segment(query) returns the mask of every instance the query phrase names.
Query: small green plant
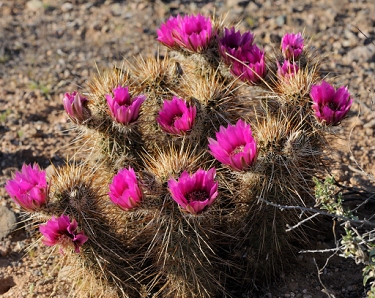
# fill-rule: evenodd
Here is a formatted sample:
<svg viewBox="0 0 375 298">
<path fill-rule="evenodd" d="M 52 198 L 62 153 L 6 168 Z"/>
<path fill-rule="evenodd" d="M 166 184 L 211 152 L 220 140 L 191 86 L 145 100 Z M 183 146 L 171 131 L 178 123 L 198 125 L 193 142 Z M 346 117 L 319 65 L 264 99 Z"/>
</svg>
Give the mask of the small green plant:
<svg viewBox="0 0 375 298">
<path fill-rule="evenodd" d="M 28 297 L 33 297 L 34 292 L 35 288 L 35 284 L 33 283 L 32 282 L 29 286 L 29 293 Z"/>
<path fill-rule="evenodd" d="M 0 64 L 2 64 L 8 62 L 10 59 L 11 58 L 10 55 L 4 54 L 2 55 L 0 55 Z"/>
<path fill-rule="evenodd" d="M 30 90 L 40 90 L 40 91 L 44 96 L 49 97 L 50 95 L 51 88 L 48 85 L 41 82 L 37 82 L 33 81 L 28 86 Z"/>
<path fill-rule="evenodd" d="M 361 220 L 353 214 L 353 210 L 343 208 L 342 192 L 336 193 L 335 179 L 329 176 L 322 182 L 315 178 L 314 179 L 315 185 L 316 183 L 315 192 L 317 206 L 331 214 L 344 226 L 344 233 L 339 241 L 340 244 L 338 248 L 340 252 L 340 256 L 347 258 L 353 258 L 356 264 L 361 264 L 365 265 L 363 272 L 363 286 L 371 286 L 366 296 L 371 298 L 375 297 L 375 227 L 374 229 L 375 224 L 366 220 Z M 369 231 L 364 229 L 369 227 L 373 228 Z M 357 228 L 359 225 L 361 229 Z"/>
<path fill-rule="evenodd" d="M 30 256 L 31 259 L 34 259 L 35 257 L 36 249 L 30 248 L 32 249 L 30 249 L 27 251 L 29 256 Z"/>
<path fill-rule="evenodd" d="M 11 114 L 11 110 L 9 109 L 5 110 L 4 112 L 0 113 L 0 122 L 3 122 L 1 123 L 5 122 L 6 119 L 9 114 Z"/>
<path fill-rule="evenodd" d="M 18 130 L 17 133 L 18 138 L 21 139 L 23 137 L 24 133 L 24 131 L 22 130 Z"/>
<path fill-rule="evenodd" d="M 344 216 L 353 219 L 355 219 L 352 213 L 349 209 L 344 209 L 343 205 L 342 194 L 341 192 L 335 194 L 336 187 L 334 178 L 331 176 L 327 176 L 323 183 L 315 177 L 313 177 L 313 181 L 315 184 L 315 189 L 316 205 L 320 207 L 320 209 L 325 210 L 329 213 L 335 215 Z"/>
</svg>

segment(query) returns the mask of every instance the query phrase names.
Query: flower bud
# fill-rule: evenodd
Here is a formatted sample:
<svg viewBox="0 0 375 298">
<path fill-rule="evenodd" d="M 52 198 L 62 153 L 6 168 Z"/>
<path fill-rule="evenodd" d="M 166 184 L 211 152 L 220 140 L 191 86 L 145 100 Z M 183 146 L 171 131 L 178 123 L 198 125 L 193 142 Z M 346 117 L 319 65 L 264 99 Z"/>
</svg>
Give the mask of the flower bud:
<svg viewBox="0 0 375 298">
<path fill-rule="evenodd" d="M 126 211 L 134 208 L 139 205 L 142 198 L 142 194 L 138 184 L 137 178 L 133 169 L 130 166 L 129 169 L 124 168 L 117 173 L 114 177 L 111 184 L 109 186 L 110 192 L 108 193 L 111 201 L 122 209 Z"/>
<path fill-rule="evenodd" d="M 66 112 L 75 123 L 79 123 L 80 124 L 85 120 L 88 118 L 89 112 L 85 104 L 87 102 L 87 98 L 86 98 L 82 96 L 77 92 L 75 91 L 71 93 L 65 93 L 63 100 L 63 102 L 64 108 Z"/>
<path fill-rule="evenodd" d="M 41 170 L 37 164 L 33 166 L 23 164 L 21 172 L 16 172 L 14 179 L 7 181 L 5 188 L 8 193 L 15 202 L 26 210 L 32 212 L 40 210 L 47 202 L 47 191 L 46 172 Z"/>
<path fill-rule="evenodd" d="M 124 88 L 120 86 L 113 89 L 114 96 L 112 97 L 109 93 L 105 97 L 107 101 L 111 115 L 118 122 L 124 124 L 128 124 L 133 122 L 137 120 L 139 113 L 140 107 L 145 100 L 147 96 L 141 95 L 137 96 L 132 99 L 128 91 L 128 87 Z"/>
</svg>

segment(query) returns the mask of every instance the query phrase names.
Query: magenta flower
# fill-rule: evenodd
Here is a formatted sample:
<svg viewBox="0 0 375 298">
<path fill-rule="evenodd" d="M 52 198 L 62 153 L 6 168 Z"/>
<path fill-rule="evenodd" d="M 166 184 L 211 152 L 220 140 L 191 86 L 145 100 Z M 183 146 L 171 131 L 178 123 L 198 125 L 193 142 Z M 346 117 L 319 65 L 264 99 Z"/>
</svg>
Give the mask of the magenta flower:
<svg viewBox="0 0 375 298">
<path fill-rule="evenodd" d="M 303 51 L 304 45 L 304 39 L 301 34 L 302 33 L 298 33 L 296 34 L 291 33 L 289 34 L 285 34 L 282 39 L 281 44 L 283 54 L 286 59 L 291 60 L 296 60 L 299 58 Z"/>
<path fill-rule="evenodd" d="M 108 193 L 112 202 L 117 205 L 122 209 L 126 211 L 138 206 L 141 200 L 142 196 L 134 170 L 130 166 L 129 169 L 124 168 L 117 173 L 113 178 L 112 182 L 109 186 L 110 192 Z"/>
<path fill-rule="evenodd" d="M 313 102 L 312 108 L 314 109 L 316 118 L 321 122 L 330 125 L 335 125 L 339 123 L 346 115 L 350 109 L 353 101 L 348 91 L 347 87 L 343 86 L 335 91 L 335 88 L 328 83 L 324 81 L 319 85 L 313 85 L 311 89 L 310 96 Z"/>
<path fill-rule="evenodd" d="M 265 77 L 266 73 L 265 54 L 253 43 L 254 37 L 250 32 L 247 32 L 242 35 L 233 28 L 229 29 L 225 29 L 224 36 L 219 41 L 219 51 L 224 61 L 230 68 L 230 70 L 233 75 L 238 77 L 242 80 L 255 84 Z"/>
<path fill-rule="evenodd" d="M 220 131 L 216 133 L 217 140 L 209 138 L 209 145 L 210 153 L 218 160 L 222 163 L 237 171 L 241 171 L 251 166 L 255 162 L 257 153 L 257 145 L 252 135 L 252 131 L 250 125 L 240 119 L 234 126 L 229 124 L 227 128 L 220 126 Z"/>
<path fill-rule="evenodd" d="M 231 68 L 231 73 L 236 76 L 238 76 L 241 80 L 250 82 L 251 83 L 258 83 L 261 79 L 265 77 L 266 73 L 266 66 L 265 61 L 264 52 L 259 49 L 256 45 L 251 46 L 251 50 L 245 53 L 241 56 L 236 58 L 241 61 L 233 61 Z"/>
<path fill-rule="evenodd" d="M 157 40 L 170 48 L 176 49 L 181 48 L 194 52 L 200 52 L 205 49 L 206 49 L 213 35 L 212 23 L 209 18 L 206 18 L 200 14 L 196 15 L 182 17 L 179 15 L 176 17 L 170 17 L 166 22 L 162 24 L 160 28 L 157 32 L 158 36 Z"/>
<path fill-rule="evenodd" d="M 73 247 L 76 253 L 80 253 L 80 248 L 88 239 L 88 238 L 83 231 L 77 233 L 77 228 L 78 224 L 74 219 L 71 223 L 68 215 L 62 215 L 57 218 L 53 216 L 46 224 L 40 225 L 39 229 L 43 236 L 42 242 L 48 246 L 53 246 L 57 244 L 61 245 L 64 248 Z"/>
<path fill-rule="evenodd" d="M 10 196 L 15 202 L 26 210 L 30 212 L 37 211 L 41 209 L 47 202 L 47 191 L 46 172 L 41 170 L 37 164 L 34 164 L 34 166 L 23 164 L 21 172 L 16 172 L 14 179 L 7 181 L 5 188 Z"/>
<path fill-rule="evenodd" d="M 192 129 L 196 115 L 196 107 L 194 106 L 189 107 L 185 100 L 184 100 L 175 96 L 170 100 L 164 100 L 163 106 L 159 113 L 159 117 L 156 119 L 160 126 L 162 130 L 168 133 L 179 135 L 181 135 Z"/>
<path fill-rule="evenodd" d="M 113 89 L 114 97 L 109 94 L 108 93 L 105 97 L 109 106 L 110 112 L 113 118 L 120 123 L 124 124 L 128 124 L 138 119 L 140 107 L 145 100 L 147 96 L 140 95 L 132 99 L 128 91 L 128 87 L 124 88 L 119 86 Z"/>
<path fill-rule="evenodd" d="M 177 203 L 189 213 L 193 214 L 197 214 L 203 211 L 208 207 L 212 205 L 218 194 L 218 182 L 214 181 L 217 169 L 213 168 L 207 171 L 200 169 L 195 173 L 191 175 L 185 171 L 179 177 L 178 181 L 172 178 L 168 182 L 168 187 L 172 197 Z"/>
<path fill-rule="evenodd" d="M 166 22 L 162 24 L 159 30 L 157 30 L 158 38 L 156 39 L 166 46 L 170 48 L 174 48 L 178 45 L 177 44 L 173 35 L 174 32 L 176 32 L 180 25 L 181 18 L 179 15 L 176 17 L 171 16 Z"/>
<path fill-rule="evenodd" d="M 238 56 L 242 56 L 242 53 L 245 53 L 249 51 L 253 45 L 254 39 L 254 35 L 250 32 L 245 32 L 242 36 L 240 31 L 235 32 L 235 27 L 230 28 L 232 29 L 224 28 L 224 36 L 219 41 L 219 52 L 225 63 L 229 65 L 233 62 L 233 58 L 229 57 L 232 56 L 236 57 Z"/>
<path fill-rule="evenodd" d="M 277 62 L 278 71 L 277 72 L 278 76 L 282 79 L 283 78 L 288 79 L 294 76 L 299 70 L 299 68 L 296 62 L 290 62 L 289 60 L 285 60 L 282 66 Z"/>
<path fill-rule="evenodd" d="M 82 96 L 77 92 L 75 91 L 71 93 L 65 93 L 63 100 L 64 109 L 74 122 L 78 123 L 82 123 L 87 117 L 84 112 L 84 105 L 87 100 L 88 99 Z"/>
</svg>

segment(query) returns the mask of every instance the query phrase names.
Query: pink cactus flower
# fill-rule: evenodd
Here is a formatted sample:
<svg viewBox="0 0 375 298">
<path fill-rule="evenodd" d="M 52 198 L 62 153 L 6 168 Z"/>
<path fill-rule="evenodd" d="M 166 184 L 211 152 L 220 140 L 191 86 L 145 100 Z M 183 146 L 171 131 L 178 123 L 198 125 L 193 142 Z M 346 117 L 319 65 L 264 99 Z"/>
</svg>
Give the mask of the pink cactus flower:
<svg viewBox="0 0 375 298">
<path fill-rule="evenodd" d="M 234 56 L 235 57 L 240 56 L 250 50 L 253 45 L 254 39 L 254 35 L 250 32 L 245 32 L 242 36 L 240 31 L 235 32 L 235 27 L 230 28 L 232 29 L 224 28 L 224 36 L 219 41 L 219 52 L 225 63 L 228 65 L 232 64 L 233 60 L 230 56 Z"/>
<path fill-rule="evenodd" d="M 84 105 L 87 101 L 87 98 L 86 98 L 82 96 L 76 91 L 75 91 L 71 93 L 65 93 L 63 100 L 63 102 L 64 108 L 66 112 L 74 122 L 78 123 L 82 123 L 83 121 L 87 119 L 87 115 L 85 115 L 84 110 Z"/>
<path fill-rule="evenodd" d="M 62 248 L 67 248 L 71 247 L 74 248 L 75 252 L 78 253 L 80 252 L 80 248 L 88 239 L 88 238 L 83 231 L 77 233 L 77 228 L 78 224 L 74 219 L 71 223 L 68 215 L 62 215 L 57 218 L 54 216 L 43 225 L 40 225 L 39 229 L 43 236 L 42 241 L 45 245 L 49 246 L 53 246 L 57 244 L 61 245 Z"/>
<path fill-rule="evenodd" d="M 286 59 L 291 60 L 296 60 L 299 58 L 303 51 L 304 45 L 304 38 L 303 38 L 301 33 L 296 33 L 298 34 L 289 33 L 291 34 L 285 34 L 282 39 L 281 44 L 283 54 Z"/>
<path fill-rule="evenodd" d="M 265 61 L 264 51 L 262 51 L 253 43 L 254 37 L 250 32 L 247 32 L 242 35 L 233 28 L 231 29 L 226 29 L 223 37 L 219 41 L 219 51 L 225 63 L 230 66 L 230 70 L 233 75 L 238 77 L 242 80 L 250 83 L 255 84 L 262 80 L 265 76 L 267 71 Z"/>
<path fill-rule="evenodd" d="M 124 168 L 117 173 L 113 178 L 112 182 L 109 186 L 110 192 L 108 193 L 111 201 L 122 209 L 127 211 L 136 207 L 139 205 L 142 198 L 142 194 L 140 189 L 138 185 L 138 181 L 135 172 L 130 166 L 129 169 Z"/>
<path fill-rule="evenodd" d="M 299 70 L 299 68 L 296 62 L 291 62 L 288 60 L 284 60 L 282 67 L 278 62 L 277 65 L 278 69 L 277 73 L 279 77 L 279 78 L 284 79 L 282 78 L 288 79 L 294 76 Z"/>
<path fill-rule="evenodd" d="M 235 125 L 228 125 L 227 129 L 221 126 L 219 132 L 216 133 L 217 140 L 209 138 L 209 145 L 210 152 L 217 160 L 233 169 L 237 171 L 242 171 L 247 169 L 255 162 L 257 153 L 257 145 L 252 135 L 252 131 L 250 125 L 240 119 Z"/>
<path fill-rule="evenodd" d="M 314 109 L 316 118 L 321 122 L 330 125 L 337 125 L 346 115 L 349 111 L 353 101 L 348 91 L 347 87 L 343 86 L 335 90 L 335 88 L 328 83 L 324 81 L 319 85 L 313 85 L 311 89 L 310 96 L 313 102 L 312 108 Z"/>
<path fill-rule="evenodd" d="M 145 100 L 147 96 L 140 95 L 132 99 L 128 91 L 128 87 L 124 88 L 119 86 L 113 89 L 114 97 L 109 94 L 105 95 L 109 108 L 110 112 L 113 118 L 120 123 L 124 124 L 128 124 L 133 122 L 137 120 L 139 113 L 140 107 Z"/>
<path fill-rule="evenodd" d="M 239 77 L 242 81 L 246 81 L 250 83 L 255 84 L 262 80 L 266 76 L 267 70 L 266 68 L 264 52 L 259 49 L 256 45 L 253 45 L 249 51 L 241 55 L 243 56 L 236 57 L 240 61 L 233 61 L 231 68 L 231 73 L 234 75 Z"/>
<path fill-rule="evenodd" d="M 166 46 L 170 48 L 175 48 L 177 45 L 175 39 L 173 35 L 178 29 L 180 26 L 181 17 L 179 15 L 176 17 L 171 16 L 165 23 L 161 24 L 160 29 L 156 31 L 158 36 L 157 40 L 159 41 Z"/>
<path fill-rule="evenodd" d="M 46 172 L 41 170 L 37 164 L 34 164 L 34 166 L 23 164 L 21 172 L 16 172 L 14 179 L 7 181 L 5 188 L 9 195 L 15 202 L 26 210 L 30 212 L 37 211 L 41 209 L 47 202 L 47 191 Z"/>
<path fill-rule="evenodd" d="M 162 24 L 160 28 L 157 32 L 158 36 L 157 40 L 159 41 L 168 47 L 174 49 L 182 48 L 192 52 L 200 52 L 205 49 L 206 49 L 213 35 L 213 28 L 210 19 L 198 14 L 199 15 L 185 16 L 183 17 L 179 15 L 176 17 L 170 17 L 166 22 Z"/>
<path fill-rule="evenodd" d="M 186 212 L 193 214 L 197 214 L 204 211 L 213 204 L 218 194 L 218 183 L 214 180 L 216 173 L 216 169 L 214 168 L 207 171 L 200 169 L 192 175 L 185 171 L 179 177 L 178 181 L 172 178 L 168 182 L 168 187 L 172 197 Z"/>
<path fill-rule="evenodd" d="M 164 100 L 163 106 L 159 113 L 159 117 L 156 119 L 160 126 L 162 130 L 168 133 L 179 135 L 183 135 L 188 131 L 192 129 L 196 115 L 196 107 L 194 106 L 189 107 L 185 100 L 184 100 L 175 96 L 170 100 Z"/>
</svg>

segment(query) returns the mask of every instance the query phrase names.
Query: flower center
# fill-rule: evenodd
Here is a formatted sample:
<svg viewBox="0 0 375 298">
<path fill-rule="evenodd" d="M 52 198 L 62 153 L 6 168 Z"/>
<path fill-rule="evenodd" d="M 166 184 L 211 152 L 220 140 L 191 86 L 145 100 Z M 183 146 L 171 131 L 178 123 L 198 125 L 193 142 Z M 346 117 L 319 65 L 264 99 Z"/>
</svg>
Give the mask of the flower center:
<svg viewBox="0 0 375 298">
<path fill-rule="evenodd" d="M 189 203 L 193 201 L 205 201 L 208 197 L 208 195 L 206 191 L 202 190 L 197 190 L 190 193 L 186 196 Z"/>
<path fill-rule="evenodd" d="M 298 45 L 292 44 L 291 43 L 290 47 L 293 51 L 299 48 Z"/>
<path fill-rule="evenodd" d="M 201 32 L 206 31 L 208 26 L 206 24 L 196 23 L 197 24 L 192 24 L 192 26 L 186 28 L 186 34 L 190 36 L 191 35 L 195 34 L 199 35 Z"/>
<path fill-rule="evenodd" d="M 57 241 L 61 246 L 67 248 L 65 247 L 69 247 L 72 246 L 73 242 L 73 238 L 72 235 L 68 234 L 63 234 L 58 237 Z"/>
<path fill-rule="evenodd" d="M 230 157 L 232 157 L 237 154 L 243 152 L 244 146 L 245 145 L 241 145 L 239 146 L 238 146 L 230 153 Z"/>
<path fill-rule="evenodd" d="M 127 101 L 124 101 L 118 104 L 123 107 L 128 107 L 132 104 Z"/>
<path fill-rule="evenodd" d="M 236 50 L 242 46 L 238 41 L 233 39 L 230 39 L 226 41 L 225 46 L 233 50 Z"/>
<path fill-rule="evenodd" d="M 180 113 L 175 115 L 174 116 L 171 121 L 170 125 L 175 124 L 176 121 L 180 119 L 183 115 L 184 114 Z"/>
<path fill-rule="evenodd" d="M 338 108 L 337 104 L 333 102 L 329 102 L 328 105 L 329 108 L 333 111 L 337 111 L 338 109 Z"/>
<path fill-rule="evenodd" d="M 191 30 L 187 31 L 187 35 L 191 35 L 195 34 L 199 35 L 203 30 L 202 28 L 198 27 L 195 28 Z"/>
</svg>

